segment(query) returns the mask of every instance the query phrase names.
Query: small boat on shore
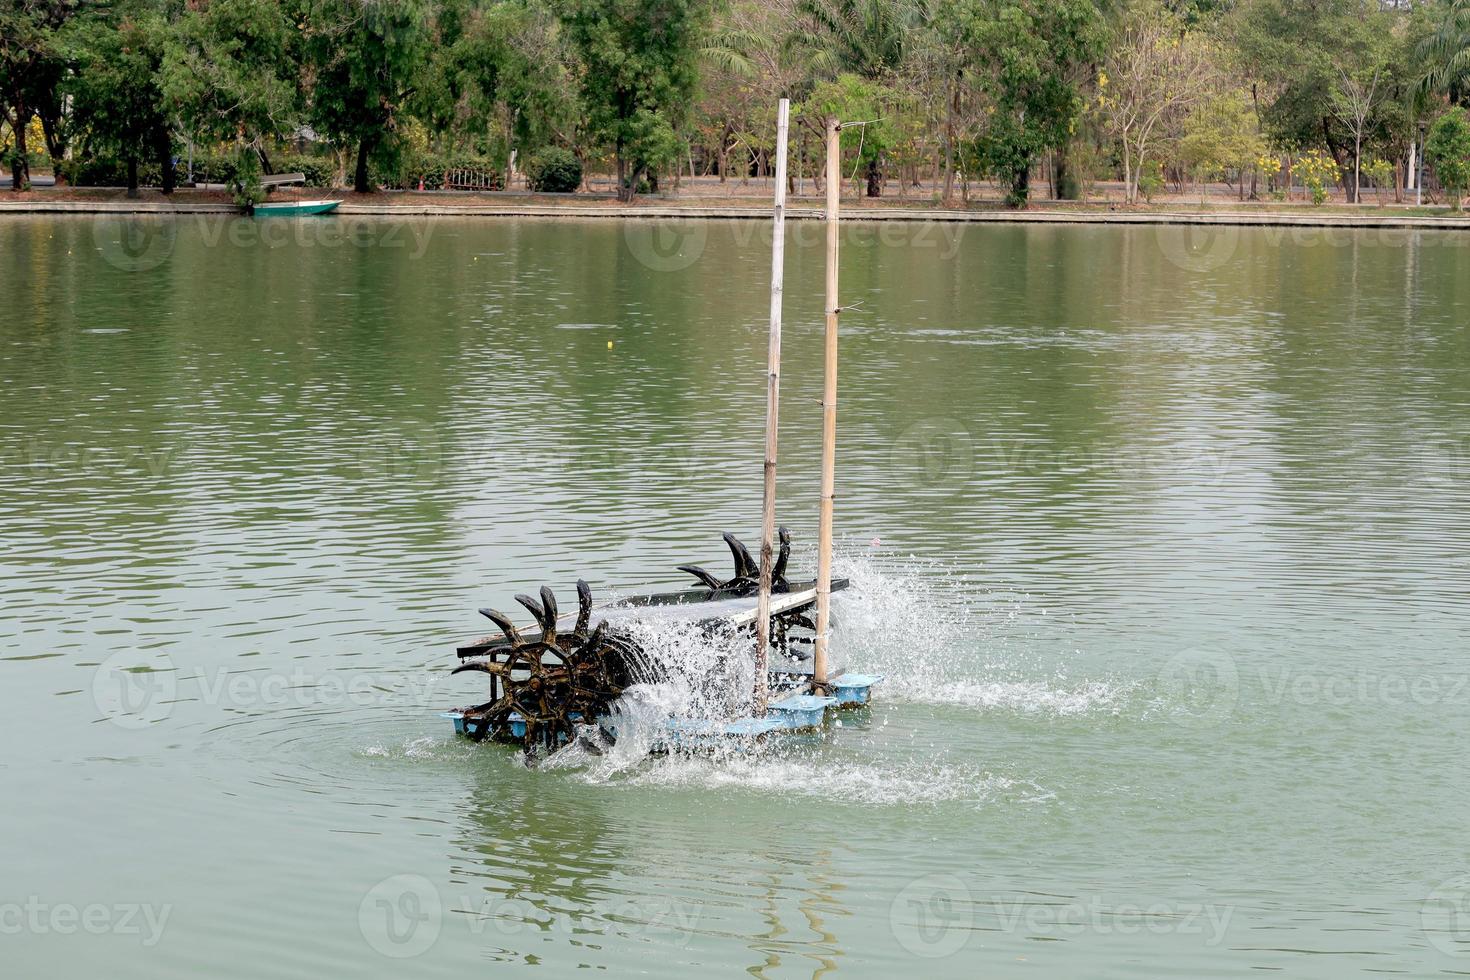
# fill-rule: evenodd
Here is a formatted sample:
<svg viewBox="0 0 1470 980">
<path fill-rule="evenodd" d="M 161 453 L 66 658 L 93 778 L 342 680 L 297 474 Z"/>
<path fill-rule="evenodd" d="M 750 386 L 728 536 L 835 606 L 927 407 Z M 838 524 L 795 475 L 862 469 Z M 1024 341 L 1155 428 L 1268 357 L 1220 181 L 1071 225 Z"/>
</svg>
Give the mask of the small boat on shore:
<svg viewBox="0 0 1470 980">
<path fill-rule="evenodd" d="M 251 211 L 254 217 L 294 217 L 324 214 L 335 210 L 342 201 L 333 200 L 318 200 L 314 201 L 290 201 L 255 204 Z"/>
</svg>

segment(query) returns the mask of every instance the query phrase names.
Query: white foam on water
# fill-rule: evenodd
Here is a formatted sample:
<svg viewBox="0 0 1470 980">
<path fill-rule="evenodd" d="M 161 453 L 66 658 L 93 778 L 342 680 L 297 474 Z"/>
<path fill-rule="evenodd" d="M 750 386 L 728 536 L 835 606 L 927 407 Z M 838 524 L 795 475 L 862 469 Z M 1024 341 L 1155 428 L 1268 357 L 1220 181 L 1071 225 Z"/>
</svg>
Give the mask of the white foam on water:
<svg viewBox="0 0 1470 980">
<path fill-rule="evenodd" d="M 942 762 L 855 762 L 810 758 L 783 757 L 764 749 L 735 756 L 712 758 L 701 756 L 663 757 L 625 773 L 613 781 L 591 770 L 583 776 L 590 782 L 614 782 L 628 786 L 746 791 L 763 795 L 807 797 L 869 806 L 907 806 L 959 802 L 982 806 L 1002 799 L 1045 800 L 1050 795 L 1034 784 L 990 772 Z"/>
<path fill-rule="evenodd" d="M 838 574 L 851 578 L 851 590 L 835 594 L 836 625 L 832 643 L 836 664 L 856 671 L 886 675 L 874 694 L 886 700 L 1058 716 L 1082 715 L 1098 711 L 1117 712 L 1130 687 L 1105 680 L 1073 682 L 1057 673 L 1041 678 L 1020 676 L 1014 667 L 997 661 L 992 640 L 999 627 L 1028 612 L 1025 600 L 1006 600 L 986 593 L 977 583 L 941 565 L 911 557 L 901 561 L 890 556 L 873 554 L 837 556 Z"/>
<path fill-rule="evenodd" d="M 658 753 L 670 720 L 721 721 L 747 716 L 751 710 L 753 670 L 749 639 L 730 632 L 708 632 L 692 623 L 629 624 L 640 655 L 632 666 L 635 682 L 615 706 L 610 725 L 618 736 L 609 746 L 594 738 L 579 739 L 541 762 L 542 768 L 568 770 L 576 778 L 595 785 L 736 790 L 873 806 L 957 803 L 981 806 L 1000 800 L 1026 802 L 1050 799 L 1049 793 L 1032 783 L 958 761 L 944 748 L 920 760 L 889 755 L 892 745 L 872 744 L 872 758 L 855 760 L 816 739 L 842 740 L 840 726 L 795 743 L 778 734 L 767 742 L 723 737 L 693 752 Z M 1026 601 L 992 596 L 940 564 L 869 554 L 838 556 L 836 574 L 852 579 L 851 589 L 835 595 L 834 665 L 886 676 L 874 696 L 887 703 L 915 703 L 1053 717 L 1085 716 L 1100 711 L 1115 712 L 1126 690 L 1103 680 L 1073 681 L 1055 669 L 1042 676 L 1006 663 L 993 648 L 993 636 L 1026 612 Z"/>
<path fill-rule="evenodd" d="M 362 756 L 374 759 L 414 761 L 414 762 L 463 759 L 474 748 L 473 744 L 461 739 L 448 740 L 441 736 L 425 735 L 407 738 L 397 744 L 380 743 L 367 746 L 358 751 Z"/>
</svg>

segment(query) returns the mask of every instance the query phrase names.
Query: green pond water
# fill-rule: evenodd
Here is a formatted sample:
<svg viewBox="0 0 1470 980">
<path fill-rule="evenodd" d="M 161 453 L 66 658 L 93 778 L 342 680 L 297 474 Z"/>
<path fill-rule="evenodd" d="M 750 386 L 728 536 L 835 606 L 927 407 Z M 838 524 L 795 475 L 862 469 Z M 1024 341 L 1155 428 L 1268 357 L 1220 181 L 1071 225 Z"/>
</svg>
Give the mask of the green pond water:
<svg viewBox="0 0 1470 980">
<path fill-rule="evenodd" d="M 568 974 L 1033 977 L 1445 975 L 1470 972 L 1470 339 L 1470 234 L 868 224 L 844 227 L 838 499 L 839 570 L 853 577 L 833 642 L 840 663 L 888 675 L 874 706 L 813 737 L 730 759 L 612 758 L 529 772 L 509 749 L 456 742 L 437 710 L 483 699 L 480 679 L 447 676 L 455 643 L 489 627 L 474 611 L 550 583 L 569 605 L 579 575 L 601 595 L 684 583 L 676 563 L 728 566 L 719 531 L 757 539 L 770 238 L 763 223 L 447 220 L 66 217 L 0 221 L 0 974 L 17 977 L 446 977 Z M 798 571 L 812 568 L 818 482 L 822 229 L 793 222 L 788 249 L 779 513 L 796 537 Z"/>
</svg>

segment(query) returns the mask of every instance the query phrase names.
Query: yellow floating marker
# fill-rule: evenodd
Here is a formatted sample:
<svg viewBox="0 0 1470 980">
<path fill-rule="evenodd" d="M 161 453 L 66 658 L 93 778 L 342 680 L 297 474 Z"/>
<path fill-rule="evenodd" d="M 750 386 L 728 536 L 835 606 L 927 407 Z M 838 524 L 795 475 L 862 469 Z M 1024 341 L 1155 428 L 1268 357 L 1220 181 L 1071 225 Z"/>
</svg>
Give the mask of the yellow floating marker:
<svg viewBox="0 0 1470 980">
<path fill-rule="evenodd" d="M 611 350 L 611 348 L 612 350 L 614 345 L 613 341 L 609 340 L 607 343 L 607 348 Z"/>
</svg>

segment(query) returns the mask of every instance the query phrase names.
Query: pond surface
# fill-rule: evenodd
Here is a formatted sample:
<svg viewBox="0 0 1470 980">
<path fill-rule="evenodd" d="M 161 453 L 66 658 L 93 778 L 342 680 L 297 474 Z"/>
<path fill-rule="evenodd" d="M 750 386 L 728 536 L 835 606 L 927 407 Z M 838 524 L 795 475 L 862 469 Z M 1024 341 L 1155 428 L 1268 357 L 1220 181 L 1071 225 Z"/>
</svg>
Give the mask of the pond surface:
<svg viewBox="0 0 1470 980">
<path fill-rule="evenodd" d="M 7 217 L 0 233 L 0 954 L 14 976 L 198 977 L 478 976 L 501 964 L 552 977 L 580 968 L 655 976 L 1017 976 L 1430 975 L 1470 971 L 1470 655 L 1470 235 L 1296 230 L 853 224 L 844 229 L 838 535 L 853 591 L 842 596 L 834 647 L 841 662 L 888 675 L 873 707 L 816 738 L 731 760 L 656 759 L 527 772 L 508 749 L 455 742 L 437 710 L 479 699 L 480 682 L 446 675 L 456 641 L 486 632 L 476 611 L 548 582 L 569 603 L 579 575 L 600 595 L 684 581 L 679 562 L 727 566 L 720 530 L 758 537 L 769 235 L 763 224 L 439 219 L 281 221 Z M 780 497 L 802 572 L 812 566 L 818 471 L 822 255 L 820 226 L 792 223 L 788 259 Z"/>
</svg>

